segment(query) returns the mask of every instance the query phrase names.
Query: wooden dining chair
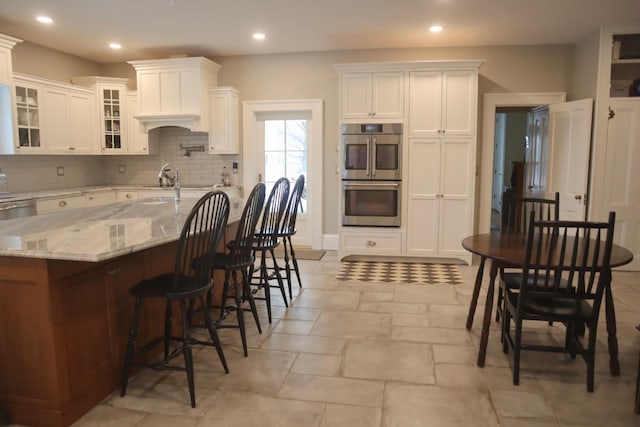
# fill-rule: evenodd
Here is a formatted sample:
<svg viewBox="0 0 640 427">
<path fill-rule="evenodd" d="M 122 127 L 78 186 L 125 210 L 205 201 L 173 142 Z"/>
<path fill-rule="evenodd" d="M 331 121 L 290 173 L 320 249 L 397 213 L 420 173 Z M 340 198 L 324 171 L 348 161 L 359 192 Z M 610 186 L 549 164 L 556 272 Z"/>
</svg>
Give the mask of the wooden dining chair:
<svg viewBox="0 0 640 427">
<path fill-rule="evenodd" d="M 559 193 L 556 192 L 553 199 L 535 198 L 505 198 L 503 201 L 503 210 L 501 232 L 516 233 L 526 233 L 528 229 L 532 211 L 535 213 L 533 217 L 536 221 L 559 221 Z M 505 287 L 513 290 L 518 288 L 522 277 L 522 271 L 517 269 L 501 267 L 500 270 L 500 277 L 496 309 L 496 321 L 499 321 L 503 308 L 503 297 Z"/>
<path fill-rule="evenodd" d="M 615 212 L 610 212 L 607 222 L 566 221 L 536 221 L 532 211 L 530 218 L 526 248 L 520 284 L 517 289 L 505 288 L 504 309 L 502 321 L 503 349 L 504 353 L 513 352 L 513 384 L 519 385 L 521 351 L 543 351 L 569 354 L 572 359 L 578 354 L 583 357 L 587 365 L 587 390 L 591 393 L 594 389 L 595 350 L 599 314 L 605 292 L 611 281 L 610 261 L 614 234 Z M 533 321 L 556 322 L 566 326 L 564 344 L 529 342 L 523 340 L 523 325 Z"/>
<path fill-rule="evenodd" d="M 279 235 L 282 239 L 284 256 L 286 279 L 288 284 L 289 296 L 292 300 L 292 280 L 291 267 L 293 266 L 299 286 L 302 287 L 301 277 L 294 247 L 292 242 L 292 238 L 296 233 L 296 222 L 301 200 L 305 185 L 305 176 L 301 174 L 296 180 L 290 195 L 281 224 Z"/>
</svg>

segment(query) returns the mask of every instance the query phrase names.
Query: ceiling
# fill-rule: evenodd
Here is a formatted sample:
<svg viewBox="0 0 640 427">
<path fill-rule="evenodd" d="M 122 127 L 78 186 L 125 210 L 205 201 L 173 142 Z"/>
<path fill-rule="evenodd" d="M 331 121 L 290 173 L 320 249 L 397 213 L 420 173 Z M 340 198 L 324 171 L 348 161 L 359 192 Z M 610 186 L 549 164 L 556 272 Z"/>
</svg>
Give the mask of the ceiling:
<svg viewBox="0 0 640 427">
<path fill-rule="evenodd" d="M 104 1 L 76 0 L 0 0 L 0 32 L 101 63 L 122 62 L 128 60 L 161 58 L 180 54 L 211 57 L 317 51 L 383 48 L 563 44 L 572 44 L 591 34 L 600 26 L 640 25 L 640 8 L 637 0 L 317 0 L 108 0 Z M 54 19 L 53 24 L 43 25 L 34 20 L 41 13 Z M 445 28 L 440 34 L 429 33 L 428 26 L 438 23 Z M 251 38 L 255 31 L 265 32 L 267 38 L 260 43 Z M 112 50 L 106 46 L 114 40 L 122 44 L 122 50 Z"/>
</svg>

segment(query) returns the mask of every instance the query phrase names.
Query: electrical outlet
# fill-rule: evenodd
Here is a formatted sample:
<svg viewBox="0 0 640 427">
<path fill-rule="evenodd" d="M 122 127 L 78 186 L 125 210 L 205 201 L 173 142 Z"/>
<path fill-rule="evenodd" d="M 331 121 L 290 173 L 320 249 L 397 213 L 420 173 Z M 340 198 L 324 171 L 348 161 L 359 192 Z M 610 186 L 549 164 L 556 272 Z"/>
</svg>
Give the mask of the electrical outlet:
<svg viewBox="0 0 640 427">
<path fill-rule="evenodd" d="M 118 169 L 119 173 L 126 173 L 126 165 L 122 164 L 118 166 Z"/>
<path fill-rule="evenodd" d="M 64 171 L 64 167 L 62 166 L 58 166 L 57 169 L 57 175 L 60 176 L 64 176 L 65 172 Z"/>
</svg>

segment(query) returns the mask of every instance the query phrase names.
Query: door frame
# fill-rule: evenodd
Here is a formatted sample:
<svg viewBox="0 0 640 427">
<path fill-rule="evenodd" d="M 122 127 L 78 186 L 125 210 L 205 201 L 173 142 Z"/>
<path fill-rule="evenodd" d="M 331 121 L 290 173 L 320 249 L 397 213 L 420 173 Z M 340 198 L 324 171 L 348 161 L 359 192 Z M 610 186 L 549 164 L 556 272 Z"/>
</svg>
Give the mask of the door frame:
<svg viewBox="0 0 640 427">
<path fill-rule="evenodd" d="M 552 93 L 488 93 L 484 94 L 483 115 L 483 126 L 480 165 L 480 182 L 478 220 L 477 227 L 479 233 L 486 233 L 490 231 L 492 201 L 493 168 L 494 154 L 495 120 L 497 107 L 533 107 L 565 102 L 567 93 L 561 92 Z"/>
<path fill-rule="evenodd" d="M 257 135 L 258 117 L 261 113 L 284 112 L 308 112 L 311 116 L 308 131 L 310 137 L 308 151 L 309 164 L 308 165 L 307 190 L 309 194 L 308 219 L 311 232 L 311 245 L 313 249 L 322 249 L 322 231 L 323 195 L 322 191 L 323 127 L 323 101 L 319 99 L 302 99 L 298 100 L 243 101 L 243 143 L 242 147 L 243 183 L 244 190 L 252 188 L 259 181 L 256 173 L 257 167 Z"/>
</svg>

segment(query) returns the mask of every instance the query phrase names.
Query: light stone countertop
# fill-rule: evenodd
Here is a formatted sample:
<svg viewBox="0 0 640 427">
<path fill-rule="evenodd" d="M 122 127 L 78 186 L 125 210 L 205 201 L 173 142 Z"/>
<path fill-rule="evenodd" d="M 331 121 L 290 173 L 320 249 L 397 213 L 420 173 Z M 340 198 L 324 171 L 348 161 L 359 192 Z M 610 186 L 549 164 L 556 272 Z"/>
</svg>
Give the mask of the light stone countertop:
<svg viewBox="0 0 640 427">
<path fill-rule="evenodd" d="M 36 258 L 96 262 L 106 260 L 177 240 L 184 222 L 198 198 L 184 198 L 176 203 L 172 197 L 156 197 L 91 207 L 86 207 L 22 218 L 0 221 L 0 256 L 12 256 Z M 231 199 L 229 222 L 237 221 L 241 216 L 243 204 L 240 199 Z"/>
</svg>

